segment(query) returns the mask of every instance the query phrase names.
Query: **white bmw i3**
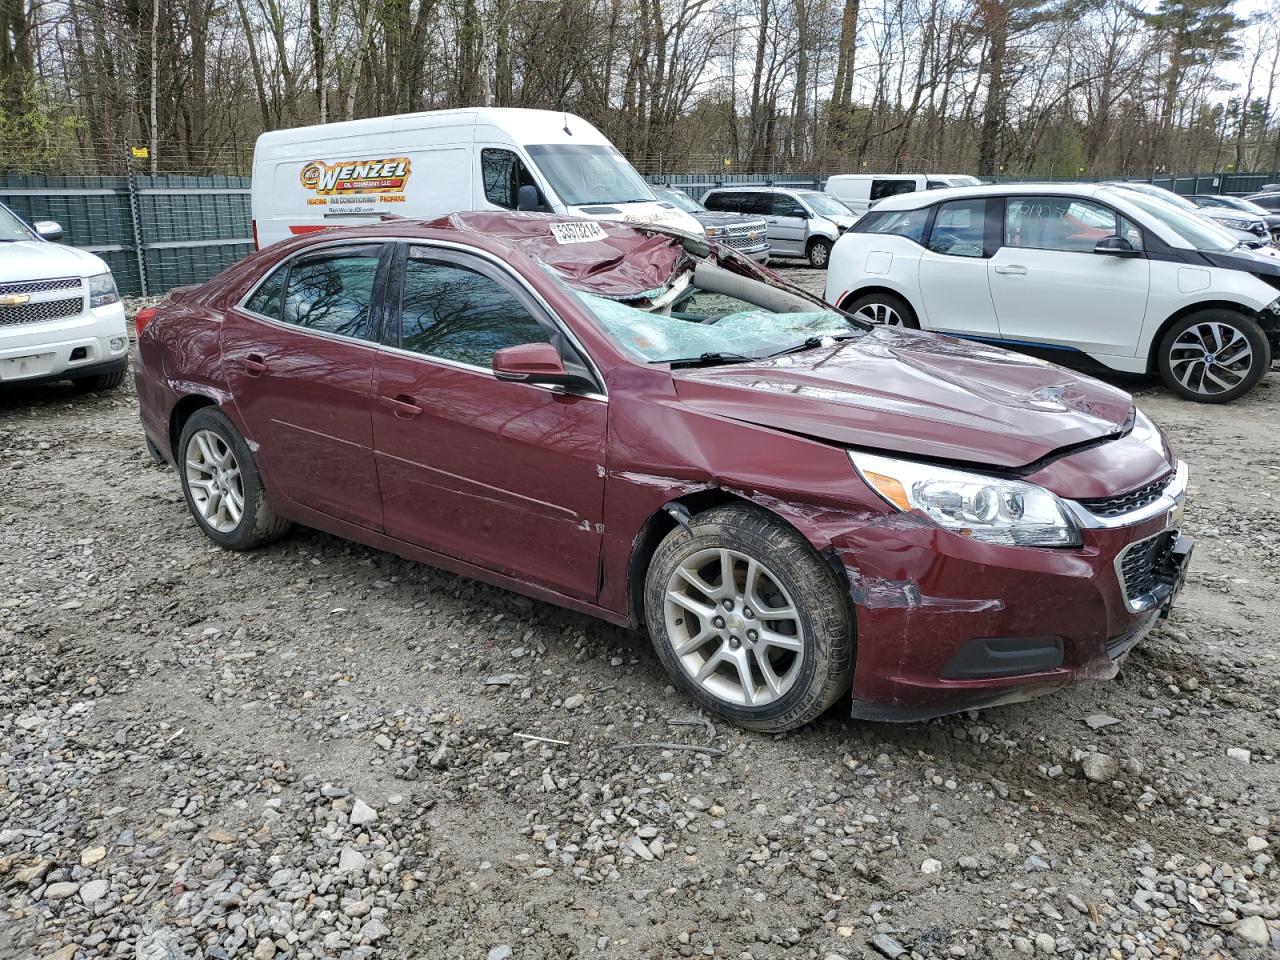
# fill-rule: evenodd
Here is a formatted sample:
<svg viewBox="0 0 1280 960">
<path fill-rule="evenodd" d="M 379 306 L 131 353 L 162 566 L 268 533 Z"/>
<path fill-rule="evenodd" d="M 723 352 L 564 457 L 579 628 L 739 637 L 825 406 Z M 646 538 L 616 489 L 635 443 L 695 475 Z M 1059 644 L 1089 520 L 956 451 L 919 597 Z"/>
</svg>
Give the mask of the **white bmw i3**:
<svg viewBox="0 0 1280 960">
<path fill-rule="evenodd" d="M 826 300 L 864 319 L 984 341 L 1070 363 L 1088 358 L 1108 369 L 1132 373 L 1159 373 L 1173 391 L 1198 402 L 1229 402 L 1247 393 L 1267 372 L 1280 343 L 1280 250 L 1248 251 L 1214 224 L 1154 197 L 1106 185 L 1010 184 L 902 194 L 882 201 L 837 241 L 831 256 L 826 289 Z"/>
</svg>

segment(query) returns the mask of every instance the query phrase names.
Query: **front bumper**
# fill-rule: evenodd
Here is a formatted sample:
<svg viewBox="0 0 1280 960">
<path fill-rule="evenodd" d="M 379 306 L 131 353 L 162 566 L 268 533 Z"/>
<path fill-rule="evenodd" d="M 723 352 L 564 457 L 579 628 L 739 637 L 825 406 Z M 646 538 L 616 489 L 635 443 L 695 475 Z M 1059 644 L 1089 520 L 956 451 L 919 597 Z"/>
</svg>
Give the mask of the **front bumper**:
<svg viewBox="0 0 1280 960">
<path fill-rule="evenodd" d="M 854 717 L 884 721 L 915 721 L 970 709 L 1025 700 L 1079 681 L 1113 679 L 1127 654 L 1170 609 L 1184 580 L 1193 544 L 1176 530 L 1177 509 L 1131 524 L 1084 529 L 1082 548 L 1071 549 L 1012 547 L 976 542 L 944 531 L 911 514 L 896 514 L 858 529 L 833 545 L 845 569 L 855 607 L 857 642 L 852 711 Z M 1133 554 L 1128 580 L 1121 560 Z M 1149 555 L 1149 567 L 1136 562 Z"/>
<path fill-rule="evenodd" d="M 124 309 L 120 302 L 86 311 L 76 316 L 44 323 L 15 326 L 0 325 L 0 383 L 32 383 L 76 378 L 117 369 L 127 362 L 128 342 Z"/>
</svg>

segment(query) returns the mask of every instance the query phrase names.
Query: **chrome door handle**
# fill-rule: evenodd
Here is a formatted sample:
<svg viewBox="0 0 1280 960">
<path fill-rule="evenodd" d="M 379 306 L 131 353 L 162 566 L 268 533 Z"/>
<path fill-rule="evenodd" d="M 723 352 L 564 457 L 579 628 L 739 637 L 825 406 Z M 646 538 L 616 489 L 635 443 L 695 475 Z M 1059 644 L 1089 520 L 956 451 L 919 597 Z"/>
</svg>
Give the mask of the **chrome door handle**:
<svg viewBox="0 0 1280 960">
<path fill-rule="evenodd" d="M 1029 272 L 1026 267 L 1022 265 L 999 265 L 994 267 L 995 272 L 1004 275 L 1023 276 Z"/>
</svg>

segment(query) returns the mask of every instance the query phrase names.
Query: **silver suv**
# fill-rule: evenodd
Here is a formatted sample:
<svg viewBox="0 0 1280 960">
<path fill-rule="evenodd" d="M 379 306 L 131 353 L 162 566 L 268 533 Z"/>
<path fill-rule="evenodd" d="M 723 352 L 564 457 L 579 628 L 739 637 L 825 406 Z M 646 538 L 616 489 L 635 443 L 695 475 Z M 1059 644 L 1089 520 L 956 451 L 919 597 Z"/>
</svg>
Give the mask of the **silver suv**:
<svg viewBox="0 0 1280 960">
<path fill-rule="evenodd" d="M 812 190 L 765 187 L 722 187 L 708 190 L 700 200 L 708 210 L 762 216 L 766 221 L 771 258 L 793 257 L 806 258 L 814 268 L 825 269 L 833 246 L 837 238 L 853 225 L 858 217 L 843 203 L 827 194 Z"/>
</svg>

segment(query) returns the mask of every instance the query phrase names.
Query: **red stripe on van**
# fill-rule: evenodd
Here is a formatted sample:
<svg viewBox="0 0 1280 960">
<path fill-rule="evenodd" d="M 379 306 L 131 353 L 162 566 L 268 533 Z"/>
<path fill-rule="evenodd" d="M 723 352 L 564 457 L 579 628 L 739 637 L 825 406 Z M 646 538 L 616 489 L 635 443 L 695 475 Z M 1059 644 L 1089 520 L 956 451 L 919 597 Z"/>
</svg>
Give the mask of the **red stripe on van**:
<svg viewBox="0 0 1280 960">
<path fill-rule="evenodd" d="M 326 225 L 291 225 L 289 228 L 291 235 L 301 235 L 326 229 Z"/>
</svg>

